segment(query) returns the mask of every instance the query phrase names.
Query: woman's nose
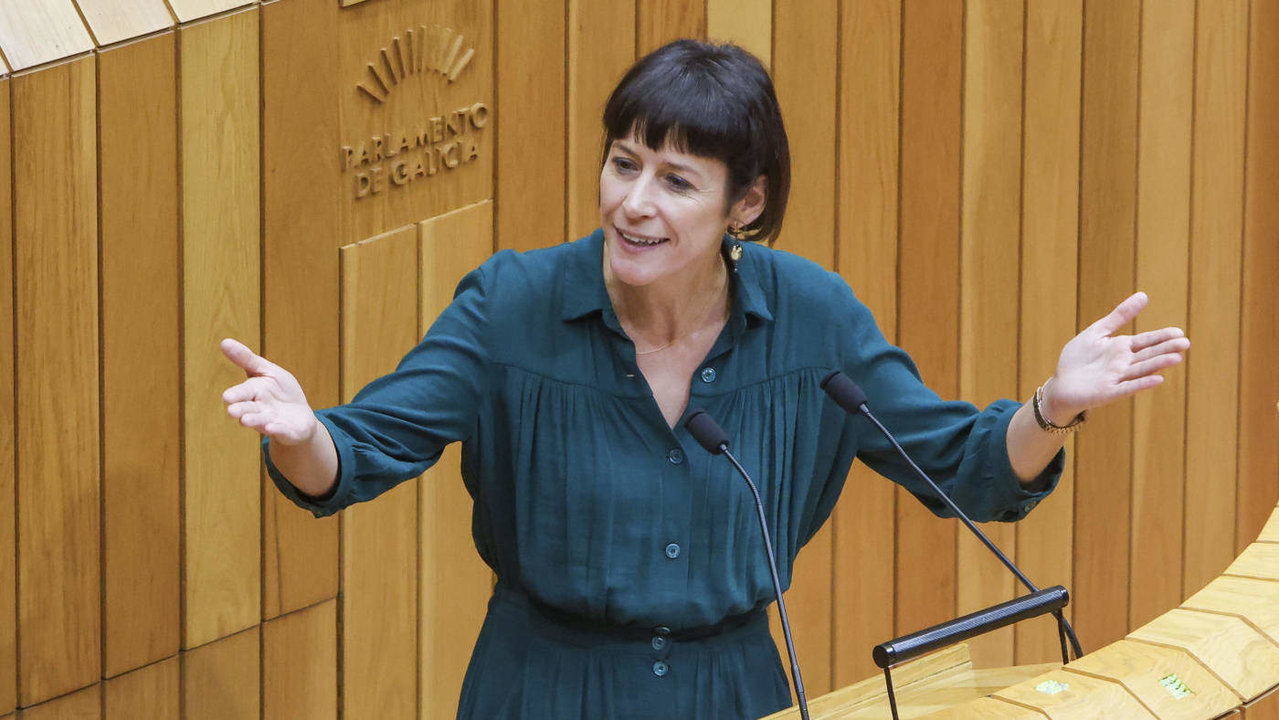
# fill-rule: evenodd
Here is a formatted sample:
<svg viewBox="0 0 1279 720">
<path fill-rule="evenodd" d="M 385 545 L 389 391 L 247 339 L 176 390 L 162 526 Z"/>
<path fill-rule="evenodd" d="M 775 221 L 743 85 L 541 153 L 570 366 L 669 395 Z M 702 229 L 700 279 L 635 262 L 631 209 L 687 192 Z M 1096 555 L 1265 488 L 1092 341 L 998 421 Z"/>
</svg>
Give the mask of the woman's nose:
<svg viewBox="0 0 1279 720">
<path fill-rule="evenodd" d="M 653 183 L 651 178 L 641 176 L 634 181 L 627 190 L 625 198 L 622 204 L 623 208 L 630 216 L 645 216 L 651 214 L 653 210 L 652 195 Z"/>
</svg>

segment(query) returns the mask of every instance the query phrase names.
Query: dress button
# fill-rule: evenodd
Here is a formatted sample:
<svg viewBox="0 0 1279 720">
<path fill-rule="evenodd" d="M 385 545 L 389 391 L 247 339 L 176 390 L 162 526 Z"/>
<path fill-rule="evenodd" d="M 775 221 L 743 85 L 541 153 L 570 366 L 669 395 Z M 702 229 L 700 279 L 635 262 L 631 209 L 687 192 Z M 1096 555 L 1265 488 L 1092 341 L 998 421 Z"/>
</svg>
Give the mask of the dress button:
<svg viewBox="0 0 1279 720">
<path fill-rule="evenodd" d="M 706 367 L 701 370 L 700 377 L 704 383 L 713 383 L 716 378 L 716 370 L 712 367 Z"/>
<path fill-rule="evenodd" d="M 684 459 L 684 454 L 680 448 L 675 448 L 670 450 L 667 456 L 668 461 L 672 464 L 677 465 L 682 463 Z"/>
<path fill-rule="evenodd" d="M 660 636 L 665 636 L 669 635 L 671 631 L 669 627 L 665 626 L 658 626 L 654 629 L 654 633 Z"/>
<path fill-rule="evenodd" d="M 663 677 L 668 673 L 669 667 L 666 662 L 659 660 L 653 663 L 652 670 L 657 677 Z"/>
<path fill-rule="evenodd" d="M 668 641 L 665 637 L 659 636 L 652 637 L 651 644 L 652 648 L 656 651 L 662 651 L 666 646 Z"/>
<path fill-rule="evenodd" d="M 670 543 L 665 548 L 665 553 L 668 558 L 675 559 L 679 557 L 681 550 L 679 545 L 675 543 Z"/>
</svg>

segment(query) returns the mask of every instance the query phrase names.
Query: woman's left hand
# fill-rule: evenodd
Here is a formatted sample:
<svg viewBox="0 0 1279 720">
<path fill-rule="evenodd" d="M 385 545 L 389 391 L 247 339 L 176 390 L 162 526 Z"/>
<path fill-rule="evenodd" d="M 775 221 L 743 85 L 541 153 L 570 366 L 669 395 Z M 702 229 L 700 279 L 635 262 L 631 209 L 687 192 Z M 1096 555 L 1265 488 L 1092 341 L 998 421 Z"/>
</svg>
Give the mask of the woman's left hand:
<svg viewBox="0 0 1279 720">
<path fill-rule="evenodd" d="M 1158 372 L 1181 362 L 1190 342 L 1181 328 L 1170 327 L 1132 335 L 1117 335 L 1150 301 L 1144 292 L 1137 292 L 1119 304 L 1111 313 L 1097 321 L 1067 343 L 1061 352 L 1055 374 L 1044 388 L 1042 410 L 1048 420 L 1063 426 L 1082 412 L 1157 386 L 1164 380 Z"/>
</svg>

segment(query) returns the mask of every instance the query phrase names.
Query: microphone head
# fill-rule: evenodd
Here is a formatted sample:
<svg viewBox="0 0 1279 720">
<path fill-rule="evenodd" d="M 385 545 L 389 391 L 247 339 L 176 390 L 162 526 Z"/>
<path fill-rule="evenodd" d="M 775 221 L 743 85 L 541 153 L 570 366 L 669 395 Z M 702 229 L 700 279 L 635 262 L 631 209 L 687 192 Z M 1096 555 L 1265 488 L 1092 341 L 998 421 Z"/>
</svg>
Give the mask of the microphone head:
<svg viewBox="0 0 1279 720">
<path fill-rule="evenodd" d="M 858 385 L 839 370 L 835 370 L 821 381 L 820 386 L 841 408 L 850 413 L 860 413 L 867 400 L 865 393 Z"/>
<path fill-rule="evenodd" d="M 729 444 L 728 437 L 721 427 L 704 410 L 695 410 L 685 422 L 685 427 L 698 443 L 709 452 L 714 455 L 720 455 Z"/>
</svg>

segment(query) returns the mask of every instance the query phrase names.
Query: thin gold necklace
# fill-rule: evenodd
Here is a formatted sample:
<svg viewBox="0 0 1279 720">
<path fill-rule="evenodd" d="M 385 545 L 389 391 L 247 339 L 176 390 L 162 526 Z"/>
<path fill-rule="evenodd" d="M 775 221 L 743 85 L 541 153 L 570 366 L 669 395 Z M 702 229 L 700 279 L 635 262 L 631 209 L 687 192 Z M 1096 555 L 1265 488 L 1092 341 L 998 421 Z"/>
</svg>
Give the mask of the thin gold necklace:
<svg viewBox="0 0 1279 720">
<path fill-rule="evenodd" d="M 711 299 L 698 322 L 692 330 L 676 337 L 661 346 L 642 351 L 636 350 L 634 355 L 639 356 L 653 354 L 666 349 L 683 340 L 688 338 L 704 329 L 705 323 L 713 308 L 715 299 L 721 297 L 727 286 L 728 275 L 726 267 L 722 282 L 718 290 L 711 295 Z"/>
</svg>

